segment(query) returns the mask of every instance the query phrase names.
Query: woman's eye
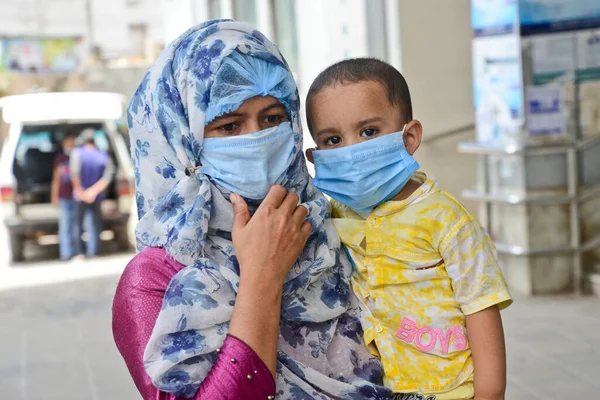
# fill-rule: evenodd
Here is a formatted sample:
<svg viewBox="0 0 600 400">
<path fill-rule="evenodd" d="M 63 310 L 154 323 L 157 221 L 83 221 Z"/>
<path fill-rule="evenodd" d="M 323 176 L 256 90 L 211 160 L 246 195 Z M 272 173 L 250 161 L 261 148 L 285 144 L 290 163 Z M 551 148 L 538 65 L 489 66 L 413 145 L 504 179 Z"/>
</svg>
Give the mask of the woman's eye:
<svg viewBox="0 0 600 400">
<path fill-rule="evenodd" d="M 361 137 L 370 137 L 375 135 L 378 133 L 377 129 L 369 128 L 368 129 L 364 129 L 361 133 Z"/>
<path fill-rule="evenodd" d="M 281 115 L 275 114 L 274 115 L 270 115 L 266 117 L 264 121 L 269 124 L 277 124 L 281 122 L 282 122 L 283 118 Z"/>
<path fill-rule="evenodd" d="M 336 145 L 340 143 L 341 143 L 341 138 L 339 136 L 335 136 L 328 138 L 325 143 L 327 144 L 325 145 Z"/>
<path fill-rule="evenodd" d="M 219 130 L 225 132 L 231 132 L 238 128 L 240 126 L 236 123 L 227 123 L 229 124 L 225 124 L 218 127 Z"/>
</svg>

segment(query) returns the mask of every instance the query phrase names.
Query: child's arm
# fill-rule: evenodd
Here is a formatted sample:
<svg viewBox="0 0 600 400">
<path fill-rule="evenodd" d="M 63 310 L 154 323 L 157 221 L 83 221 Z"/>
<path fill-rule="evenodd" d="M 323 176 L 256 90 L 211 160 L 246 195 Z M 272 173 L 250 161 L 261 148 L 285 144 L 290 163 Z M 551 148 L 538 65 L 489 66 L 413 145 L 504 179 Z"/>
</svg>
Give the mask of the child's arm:
<svg viewBox="0 0 600 400">
<path fill-rule="evenodd" d="M 512 301 L 498 264 L 494 245 L 484 228 L 472 217 L 464 216 L 459 222 L 452 225 L 451 231 L 442 242 L 440 252 L 446 265 L 446 269 L 451 280 L 455 297 L 466 317 L 466 333 L 472 353 L 474 368 L 475 390 L 475 400 L 489 400 L 504 399 L 506 380 L 506 360 L 503 330 L 499 311 L 508 306 Z"/>
<path fill-rule="evenodd" d="M 496 305 L 466 316 L 467 334 L 472 353 L 475 371 L 475 400 L 503 400 L 505 395 L 506 381 L 506 358 L 504 336 L 500 312 Z"/>
</svg>

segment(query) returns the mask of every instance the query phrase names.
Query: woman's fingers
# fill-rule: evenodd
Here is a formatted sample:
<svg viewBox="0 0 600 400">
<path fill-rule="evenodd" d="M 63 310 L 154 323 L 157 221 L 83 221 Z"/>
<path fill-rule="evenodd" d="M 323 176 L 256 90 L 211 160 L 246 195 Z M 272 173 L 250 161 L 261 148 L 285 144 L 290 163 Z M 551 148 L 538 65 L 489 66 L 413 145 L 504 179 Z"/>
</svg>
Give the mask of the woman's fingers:
<svg viewBox="0 0 600 400">
<path fill-rule="evenodd" d="M 270 190 L 266 197 L 263 201 L 259 209 L 264 206 L 270 206 L 274 208 L 279 208 L 286 197 L 287 193 L 286 189 L 280 185 L 274 185 Z"/>
<path fill-rule="evenodd" d="M 246 203 L 242 197 L 236 194 L 232 193 L 230 196 L 234 211 L 234 215 L 233 230 L 243 229 L 248 223 L 250 219 L 250 213 L 248 207 Z"/>
<path fill-rule="evenodd" d="M 296 209 L 293 211 L 292 218 L 297 224 L 301 224 L 305 221 L 307 216 L 308 216 L 308 209 L 304 206 L 301 205 L 294 208 Z"/>
<path fill-rule="evenodd" d="M 295 211 L 297 207 L 299 202 L 299 198 L 297 194 L 293 192 L 289 192 L 286 196 L 279 208 L 281 210 L 287 214 L 288 215 L 292 215 Z"/>
<path fill-rule="evenodd" d="M 304 243 L 305 244 L 309 237 L 312 232 L 313 227 L 312 227 L 311 223 L 307 222 L 304 222 L 301 228 L 301 231 L 303 235 Z"/>
</svg>

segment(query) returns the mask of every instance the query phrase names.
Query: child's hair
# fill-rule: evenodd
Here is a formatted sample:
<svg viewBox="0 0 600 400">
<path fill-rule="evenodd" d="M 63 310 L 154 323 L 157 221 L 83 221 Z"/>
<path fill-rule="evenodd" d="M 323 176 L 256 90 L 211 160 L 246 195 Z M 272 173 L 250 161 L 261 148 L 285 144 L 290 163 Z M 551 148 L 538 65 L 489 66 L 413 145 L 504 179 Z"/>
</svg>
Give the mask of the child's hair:
<svg viewBox="0 0 600 400">
<path fill-rule="evenodd" d="M 358 83 L 368 81 L 380 83 L 384 88 L 387 94 L 388 102 L 399 109 L 401 115 L 407 122 L 413 119 L 412 112 L 412 103 L 409 89 L 406 81 L 400 72 L 392 66 L 383 61 L 373 58 L 355 58 L 342 61 L 332 65 L 322 71 L 312 83 L 307 95 L 306 104 L 306 111 L 309 130 L 312 131 L 311 122 L 311 99 L 322 90 L 333 85 L 338 84 Z"/>
</svg>

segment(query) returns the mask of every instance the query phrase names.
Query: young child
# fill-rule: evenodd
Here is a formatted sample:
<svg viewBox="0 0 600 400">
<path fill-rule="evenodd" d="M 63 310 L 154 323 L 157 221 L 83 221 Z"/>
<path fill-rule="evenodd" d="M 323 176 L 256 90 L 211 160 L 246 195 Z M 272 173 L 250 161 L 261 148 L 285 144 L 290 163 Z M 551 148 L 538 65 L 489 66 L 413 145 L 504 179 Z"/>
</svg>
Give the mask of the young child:
<svg viewBox="0 0 600 400">
<path fill-rule="evenodd" d="M 497 261 L 493 243 L 478 221 L 451 195 L 437 187 L 435 180 L 418 171 L 419 165 L 412 156 L 421 144 L 422 124 L 413 118 L 409 89 L 402 75 L 390 65 L 376 59 L 353 59 L 340 62 L 324 70 L 312 84 L 307 97 L 308 126 L 318 148 L 307 150 L 307 158 L 316 165 L 313 185 L 332 197 L 334 223 L 355 267 L 353 286 L 364 307 L 362 318 L 365 339 L 373 353 L 381 357 L 385 372 L 384 383 L 403 399 L 443 400 L 450 399 L 504 399 L 506 379 L 505 350 L 500 311 L 512 302 Z"/>
</svg>

